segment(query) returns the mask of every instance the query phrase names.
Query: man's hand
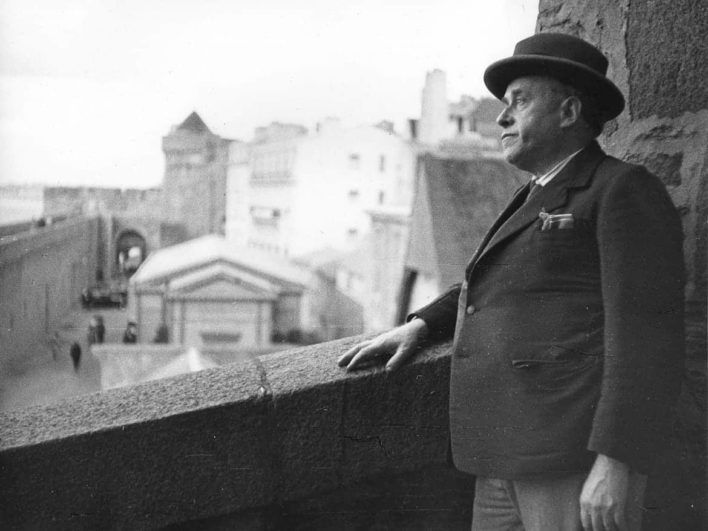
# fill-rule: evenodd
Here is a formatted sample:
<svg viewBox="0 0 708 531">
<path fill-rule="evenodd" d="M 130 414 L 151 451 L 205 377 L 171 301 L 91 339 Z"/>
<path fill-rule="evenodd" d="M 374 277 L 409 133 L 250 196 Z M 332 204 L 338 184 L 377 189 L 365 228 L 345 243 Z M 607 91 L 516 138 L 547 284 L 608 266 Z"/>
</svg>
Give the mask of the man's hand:
<svg viewBox="0 0 708 531">
<path fill-rule="evenodd" d="M 348 371 L 361 367 L 383 356 L 393 354 L 386 364 L 386 370 L 394 370 L 403 364 L 415 351 L 417 347 L 427 334 L 427 326 L 422 319 L 414 319 L 408 323 L 384 333 L 370 340 L 364 341 L 351 349 L 339 358 L 338 363 L 340 367 L 346 366 Z"/>
<path fill-rule="evenodd" d="M 627 531 L 626 511 L 630 472 L 628 465 L 599 453 L 584 485 L 580 497 L 580 509 L 582 526 L 585 531 Z"/>
</svg>

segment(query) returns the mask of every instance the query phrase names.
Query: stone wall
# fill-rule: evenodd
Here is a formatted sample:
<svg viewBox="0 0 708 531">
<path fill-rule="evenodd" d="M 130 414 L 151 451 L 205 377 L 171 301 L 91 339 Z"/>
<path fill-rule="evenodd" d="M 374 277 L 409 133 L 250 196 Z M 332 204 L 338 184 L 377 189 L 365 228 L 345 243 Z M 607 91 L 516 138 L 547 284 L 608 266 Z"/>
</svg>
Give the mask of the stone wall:
<svg viewBox="0 0 708 531">
<path fill-rule="evenodd" d="M 97 393 L 59 403 L 0 414 L 0 529 L 158 529 L 230 529 L 253 530 L 280 529 L 469 529 L 472 494 L 472 479 L 456 472 L 447 464 L 448 428 L 449 343 L 421 352 L 415 362 L 390 375 L 380 368 L 350 374 L 336 366 L 335 359 L 362 338 L 349 339 L 253 358 L 244 362 L 168 379 Z"/>
<path fill-rule="evenodd" d="M 100 212 L 131 217 L 152 216 L 161 212 L 163 195 L 161 188 L 145 189 L 131 189 L 84 187 L 45 187 L 43 192 L 44 210 L 44 216 L 53 216 L 71 213 L 93 213 Z"/>
<path fill-rule="evenodd" d="M 11 372 L 33 365 L 37 356 L 51 355 L 48 346 L 51 331 L 60 326 L 62 319 L 72 307 L 78 305 L 81 289 L 94 280 L 100 243 L 99 219 L 79 217 L 0 239 L 0 370 Z"/>
<path fill-rule="evenodd" d="M 705 522 L 706 400 L 706 294 L 708 191 L 708 86 L 705 82 L 708 74 L 708 4 L 697 0 L 599 0 L 591 3 L 581 0 L 541 0 L 537 31 L 555 31 L 574 34 L 597 44 L 610 59 L 609 75 L 627 97 L 627 107 L 621 115 L 606 126 L 601 142 L 609 153 L 623 159 L 644 165 L 663 180 L 682 217 L 685 237 L 684 247 L 688 277 L 686 292 L 688 354 L 685 383 L 679 406 L 674 439 L 674 454 L 666 457 L 667 474 L 661 486 L 657 480 L 648 492 L 648 525 L 653 529 L 697 529 Z M 673 500 L 674 508 L 659 517 L 650 505 L 662 497 Z"/>
</svg>

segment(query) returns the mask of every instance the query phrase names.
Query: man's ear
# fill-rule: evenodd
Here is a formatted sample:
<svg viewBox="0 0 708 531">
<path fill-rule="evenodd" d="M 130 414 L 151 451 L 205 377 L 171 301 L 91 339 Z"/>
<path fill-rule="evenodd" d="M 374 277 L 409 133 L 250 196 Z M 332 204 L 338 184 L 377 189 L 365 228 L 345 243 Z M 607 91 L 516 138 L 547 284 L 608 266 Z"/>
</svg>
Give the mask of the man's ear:
<svg viewBox="0 0 708 531">
<path fill-rule="evenodd" d="M 560 127 L 569 127 L 579 122 L 581 118 L 582 104 L 579 98 L 575 96 L 570 96 L 561 102 L 560 109 L 561 116 Z"/>
</svg>

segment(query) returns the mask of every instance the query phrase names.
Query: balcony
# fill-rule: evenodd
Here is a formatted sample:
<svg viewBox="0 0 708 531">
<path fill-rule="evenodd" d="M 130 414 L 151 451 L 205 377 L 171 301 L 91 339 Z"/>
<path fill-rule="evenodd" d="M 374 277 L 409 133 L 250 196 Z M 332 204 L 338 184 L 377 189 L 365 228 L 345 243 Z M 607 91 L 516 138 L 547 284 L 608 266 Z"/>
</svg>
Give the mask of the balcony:
<svg viewBox="0 0 708 531">
<path fill-rule="evenodd" d="M 369 529 L 443 530 L 469 529 L 474 478 L 454 471 L 448 462 L 448 404 L 449 344 L 434 345 L 420 352 L 412 363 L 391 374 L 378 368 L 348 373 L 336 366 L 337 357 L 362 338 L 355 337 L 257 357 L 218 368 L 77 397 L 63 402 L 0 413 L 0 529 L 94 530 L 99 529 L 241 530 L 320 529 L 330 530 Z M 694 529 L 704 513 L 704 462 L 686 452 L 686 429 L 677 429 L 670 452 L 657 458 L 659 473 L 650 479 L 645 502 L 644 530 Z"/>
<path fill-rule="evenodd" d="M 448 344 L 435 346 L 421 353 L 414 363 L 391 375 L 378 368 L 349 374 L 336 366 L 336 358 L 358 339 L 346 339 L 254 358 L 242 363 L 80 397 L 60 403 L 10 412 L 0 416 L 0 497 L 3 501 L 0 519 L 2 529 L 292 529 L 296 528 L 319 529 L 469 529 L 472 493 L 472 479 L 451 470 L 447 463 Z"/>
</svg>

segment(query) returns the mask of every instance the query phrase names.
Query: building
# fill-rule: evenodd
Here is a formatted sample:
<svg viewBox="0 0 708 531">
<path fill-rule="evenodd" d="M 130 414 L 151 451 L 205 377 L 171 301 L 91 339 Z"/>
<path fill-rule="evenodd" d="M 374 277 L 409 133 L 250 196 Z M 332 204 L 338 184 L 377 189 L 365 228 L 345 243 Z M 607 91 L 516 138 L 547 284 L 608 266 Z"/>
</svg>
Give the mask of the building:
<svg viewBox="0 0 708 531">
<path fill-rule="evenodd" d="M 502 165 L 499 138 L 499 127 L 495 120 L 501 110 L 501 104 L 496 100 L 488 98 L 477 99 L 464 95 L 456 103 L 448 100 L 446 74 L 439 69 L 427 73 L 421 99 L 421 118 L 411 120 L 411 144 L 417 154 L 415 190 L 415 200 L 397 205 L 379 205 L 369 210 L 373 230 L 370 253 L 371 263 L 366 276 L 366 296 L 361 299 L 364 309 L 366 331 L 382 330 L 400 323 L 404 316 L 400 314 L 401 297 L 408 297 L 413 286 L 411 271 L 404 270 L 412 222 L 419 231 L 421 207 L 411 215 L 411 208 L 429 194 L 426 185 L 429 154 L 447 160 L 449 164 L 472 164 L 471 159 L 480 160 L 478 171 L 490 171 L 488 186 L 495 187 L 500 185 L 491 181 L 491 177 L 498 176 L 497 166 Z M 427 288 L 430 295 L 438 293 L 437 282 L 426 283 L 427 269 L 422 269 L 416 290 L 416 297 Z M 417 250 L 419 260 L 434 260 L 435 242 L 427 241 L 428 248 Z M 478 198 L 466 198 L 478 209 L 486 209 L 483 192 Z M 455 197 L 449 197 L 450 204 L 440 201 L 434 207 L 448 212 L 454 205 Z M 493 218 L 487 221 L 472 218 L 472 223 L 482 223 L 478 230 L 484 230 Z M 464 174 L 457 176 L 438 175 L 442 179 L 460 179 Z M 430 270 L 433 277 L 437 275 L 434 268 Z M 443 211 L 434 216 L 444 216 Z M 440 234 L 443 239 L 449 236 Z"/>
<path fill-rule="evenodd" d="M 357 244 L 371 230 L 371 221 L 366 211 L 381 205 L 409 205 L 412 199 L 412 181 L 414 165 L 414 151 L 408 143 L 385 127 L 373 126 L 343 127 L 337 119 L 330 118 L 319 124 L 315 132 L 309 134 L 301 126 L 274 123 L 267 127 L 258 129 L 247 150 L 240 146 L 232 146 L 228 182 L 227 237 L 243 245 L 285 256 L 300 256 L 327 247 L 345 250 Z"/>
<path fill-rule="evenodd" d="M 163 138 L 162 146 L 165 157 L 165 170 L 163 184 L 164 203 L 162 219 L 165 223 L 183 227 L 185 239 L 216 233 L 222 234 L 225 217 L 226 176 L 228 165 L 229 145 L 232 141 L 212 133 L 197 112 L 193 112 L 180 124 L 172 128 L 169 134 Z"/>
<path fill-rule="evenodd" d="M 427 73 L 421 99 L 421 115 L 419 120 L 411 120 L 411 137 L 422 151 L 439 150 L 457 155 L 475 153 L 487 156 L 491 153 L 500 151 L 499 130 L 495 120 L 502 108 L 501 103 L 494 99 L 488 98 L 476 99 L 463 94 L 458 102 L 449 102 L 447 94 L 447 77 L 444 71 L 437 69 Z"/>
<path fill-rule="evenodd" d="M 518 187 L 526 181 L 528 177 L 505 162 L 495 158 L 481 158 L 457 159 L 427 154 L 420 161 L 416 199 L 413 208 L 398 309 L 398 321 L 402 320 L 409 311 L 425 305 L 451 285 L 463 281 L 462 276 L 468 262 L 486 232 Z"/>
<path fill-rule="evenodd" d="M 233 245 L 217 235 L 208 235 L 180 244 L 162 249 L 151 254 L 131 278 L 130 287 L 129 309 L 138 326 L 138 342 L 166 342 L 201 348 L 226 343 L 242 348 L 270 346 L 272 338 L 307 328 L 309 315 L 306 311 L 306 287 L 309 281 L 308 272 L 275 257 Z"/>
<path fill-rule="evenodd" d="M 372 209 L 369 213 L 372 220 L 372 230 L 369 255 L 377 260 L 369 260 L 367 283 L 368 296 L 363 298 L 365 320 L 367 332 L 384 330 L 398 324 L 398 301 L 403 280 L 404 265 L 409 236 L 411 217 L 411 206 L 404 206 Z"/>
</svg>

